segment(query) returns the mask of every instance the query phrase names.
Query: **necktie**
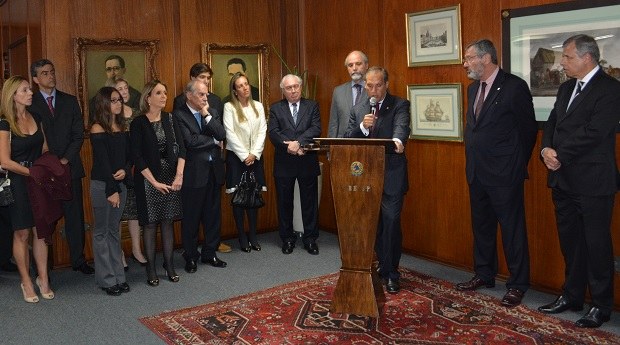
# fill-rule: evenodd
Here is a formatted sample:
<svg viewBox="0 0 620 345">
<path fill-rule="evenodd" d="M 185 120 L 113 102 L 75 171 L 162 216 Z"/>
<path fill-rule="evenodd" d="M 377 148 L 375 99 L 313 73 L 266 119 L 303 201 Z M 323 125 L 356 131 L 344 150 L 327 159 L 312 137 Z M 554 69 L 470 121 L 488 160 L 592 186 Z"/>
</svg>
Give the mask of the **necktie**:
<svg viewBox="0 0 620 345">
<path fill-rule="evenodd" d="M 293 109 L 292 114 L 294 124 L 297 125 L 298 111 L 297 107 L 297 103 L 293 103 L 292 105 Z"/>
<path fill-rule="evenodd" d="M 479 115 L 484 101 L 486 82 L 482 82 L 481 85 L 481 90 L 479 94 L 478 98 L 476 102 L 476 105 L 474 114 L 476 118 L 476 120 Z"/>
<path fill-rule="evenodd" d="M 575 94 L 575 96 L 579 94 L 582 90 L 582 89 L 584 82 L 582 81 L 578 81 L 577 84 L 577 88 Z"/>
<path fill-rule="evenodd" d="M 361 95 L 361 85 L 359 84 L 355 84 L 354 86 L 356 90 L 356 93 L 355 98 L 353 104 L 354 105 L 355 105 L 359 102 Z"/>
<path fill-rule="evenodd" d="M 46 98 L 48 107 L 52 116 L 54 116 L 54 115 L 53 97 L 54 96 L 49 96 Z"/>
<path fill-rule="evenodd" d="M 194 116 L 197 122 L 200 129 L 202 128 L 202 125 L 201 116 L 199 112 L 195 112 L 197 113 L 194 113 Z"/>
</svg>

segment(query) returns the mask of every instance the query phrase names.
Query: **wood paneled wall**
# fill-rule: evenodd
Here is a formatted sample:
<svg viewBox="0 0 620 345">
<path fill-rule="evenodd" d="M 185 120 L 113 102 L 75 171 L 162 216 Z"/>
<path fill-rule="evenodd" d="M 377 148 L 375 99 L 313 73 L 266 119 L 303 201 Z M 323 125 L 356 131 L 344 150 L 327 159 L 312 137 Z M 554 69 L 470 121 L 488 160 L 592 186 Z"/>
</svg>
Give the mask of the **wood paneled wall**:
<svg viewBox="0 0 620 345">
<path fill-rule="evenodd" d="M 445 65 L 407 68 L 405 14 L 456 5 L 458 0 L 424 0 L 410 1 L 388 0 L 329 1 L 319 0 L 155 0 L 146 2 L 115 0 L 103 2 L 68 0 L 27 0 L 41 3 L 41 55 L 55 62 L 60 89 L 75 93 L 76 85 L 71 41 L 73 37 L 147 39 L 160 39 L 160 45 L 156 63 L 160 78 L 168 84 L 170 98 L 179 92 L 187 79 L 189 66 L 201 59 L 200 43 L 245 44 L 266 43 L 275 46 L 283 55 L 288 63 L 309 70 L 311 77 L 317 76 L 317 100 L 320 106 L 324 134 L 326 134 L 333 87 L 349 80 L 343 60 L 350 50 L 360 49 L 366 52 L 372 65 L 383 65 L 390 73 L 390 92 L 401 97 L 407 97 L 406 89 L 408 84 L 463 83 L 463 106 L 467 106 L 465 87 L 470 83 L 461 65 Z M 404 248 L 406 252 L 472 271 L 473 264 L 468 189 L 464 174 L 465 167 L 464 144 L 452 142 L 409 140 L 407 147 L 410 188 L 403 211 Z M 546 171 L 535 151 L 529 165 L 530 178 L 525 184 L 527 221 L 532 268 L 531 277 L 533 286 L 556 292 L 561 288 L 563 277 L 563 263 L 558 243 L 550 192 L 546 186 Z M 501 9 L 561 2 L 566 0 L 509 0 L 489 1 L 461 1 L 462 44 L 484 37 L 493 40 L 501 53 Z M 272 171 L 273 148 L 268 141 L 265 153 L 268 181 L 267 206 L 260 211 L 259 227 L 263 232 L 277 228 Z M 323 156 L 325 165 L 319 223 L 324 230 L 336 231 L 329 177 L 329 164 Z M 270 103 L 282 97 L 277 84 L 283 73 L 279 61 L 271 53 L 270 68 Z M 223 198 L 223 237 L 228 238 L 237 236 L 227 198 Z M 620 220 L 620 206 L 616 206 L 613 227 L 617 230 Z M 500 244 L 500 274 L 507 274 Z M 65 251 L 57 260 L 59 265 L 69 262 Z M 620 253 L 620 241 L 616 232 L 614 238 L 616 253 Z M 87 142 L 82 152 L 88 162 L 89 146 Z M 29 9 L 30 17 L 39 15 Z M 3 24 L 7 15 L 2 8 Z M 620 294 L 616 294 L 617 306 Z"/>
</svg>

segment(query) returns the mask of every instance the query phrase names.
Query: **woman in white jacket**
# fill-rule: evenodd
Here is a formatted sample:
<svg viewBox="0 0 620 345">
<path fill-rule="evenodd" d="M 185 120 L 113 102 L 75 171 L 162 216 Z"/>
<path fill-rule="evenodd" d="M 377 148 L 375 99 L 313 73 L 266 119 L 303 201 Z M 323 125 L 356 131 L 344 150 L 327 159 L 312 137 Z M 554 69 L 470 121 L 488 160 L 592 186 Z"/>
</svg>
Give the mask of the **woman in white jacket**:
<svg viewBox="0 0 620 345">
<path fill-rule="evenodd" d="M 225 104 L 223 118 L 226 135 L 226 147 L 227 151 L 226 160 L 227 187 L 226 193 L 230 194 L 234 192 L 244 172 L 253 172 L 257 183 L 261 187 L 262 191 L 266 191 L 264 168 L 262 158 L 267 128 L 263 104 L 252 99 L 251 87 L 245 74 L 238 72 L 231 79 L 229 88 L 231 101 Z M 241 251 L 250 252 L 251 250 L 260 251 L 261 247 L 257 240 L 256 233 L 258 209 L 233 206 L 233 214 L 238 232 Z M 246 214 L 248 219 L 248 234 L 245 233 L 244 219 Z"/>
</svg>

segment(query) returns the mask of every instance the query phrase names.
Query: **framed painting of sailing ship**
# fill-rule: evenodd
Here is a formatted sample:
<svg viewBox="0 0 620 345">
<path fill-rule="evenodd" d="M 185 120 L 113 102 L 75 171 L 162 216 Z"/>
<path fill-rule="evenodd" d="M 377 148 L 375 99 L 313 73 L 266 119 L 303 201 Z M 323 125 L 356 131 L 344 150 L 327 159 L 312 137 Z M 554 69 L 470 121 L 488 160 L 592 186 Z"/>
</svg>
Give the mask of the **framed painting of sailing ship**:
<svg viewBox="0 0 620 345">
<path fill-rule="evenodd" d="M 408 99 L 411 104 L 411 133 L 410 137 L 414 139 L 450 141 L 463 141 L 463 131 L 461 97 L 461 89 L 462 87 L 460 83 L 452 84 L 440 84 L 408 85 Z"/>
<path fill-rule="evenodd" d="M 460 15 L 460 4 L 451 7 L 436 9 L 420 12 L 406 14 L 407 51 L 408 63 L 409 67 L 446 64 L 461 64 L 461 38 Z"/>
</svg>

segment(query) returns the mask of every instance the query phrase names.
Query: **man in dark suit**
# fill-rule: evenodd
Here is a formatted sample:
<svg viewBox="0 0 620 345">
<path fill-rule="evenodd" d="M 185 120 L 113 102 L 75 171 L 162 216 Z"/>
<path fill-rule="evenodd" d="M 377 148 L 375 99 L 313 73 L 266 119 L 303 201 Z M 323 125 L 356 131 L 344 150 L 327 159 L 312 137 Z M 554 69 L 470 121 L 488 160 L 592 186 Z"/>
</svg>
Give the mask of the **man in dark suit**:
<svg viewBox="0 0 620 345">
<path fill-rule="evenodd" d="M 13 239 L 13 231 L 11 227 L 10 216 L 8 211 L 8 207 L 0 207 L 0 270 L 7 272 L 17 272 L 17 267 L 11 260 L 13 253 L 12 249 Z"/>
<path fill-rule="evenodd" d="M 398 267 L 402 252 L 401 213 L 405 194 L 408 189 L 407 159 L 403 152 L 410 133 L 410 101 L 388 94 L 389 83 L 387 70 L 380 67 L 370 67 L 365 75 L 365 87 L 369 97 L 377 100 L 373 110 L 368 99 L 354 106 L 351 110 L 347 128 L 344 137 L 393 139 L 395 146 L 395 152 L 386 154 L 385 159 L 384 188 L 382 196 L 379 220 L 377 231 L 375 249 L 379 263 L 378 270 L 386 285 L 388 293 L 397 293 L 400 289 Z"/>
<path fill-rule="evenodd" d="M 363 103 L 369 98 L 364 87 L 365 83 L 364 78 L 365 74 L 368 69 L 368 58 L 362 51 L 353 51 L 347 55 L 345 62 L 345 66 L 352 80 L 336 87 L 333 92 L 332 101 L 330 112 L 330 118 L 328 126 L 328 137 L 339 138 L 343 137 L 348 125 L 351 108 L 358 103 Z"/>
<path fill-rule="evenodd" d="M 82 183 L 82 179 L 85 175 L 84 168 L 80 156 L 80 152 L 84 137 L 84 120 L 76 97 L 55 89 L 56 83 L 55 71 L 53 63 L 45 58 L 31 63 L 31 73 L 33 80 L 39 87 L 39 92 L 35 92 L 29 111 L 37 114 L 41 117 L 49 151 L 59 157 L 62 164 L 69 164 L 72 180 L 72 189 L 73 199 L 63 202 L 63 209 L 65 225 L 65 233 L 69 246 L 71 262 L 74 271 L 79 271 L 85 274 L 93 274 L 94 270 L 86 261 L 84 255 L 84 244 L 85 240 Z"/>
<path fill-rule="evenodd" d="M 209 90 L 212 80 L 213 72 L 210 66 L 204 63 L 195 63 L 190 69 L 190 80 L 201 80 L 207 87 Z M 210 108 L 214 108 L 221 117 L 223 113 L 223 104 L 219 96 L 213 93 L 209 92 L 207 96 L 207 102 Z M 185 90 L 174 98 L 173 107 L 173 111 L 182 108 L 186 105 L 187 101 Z M 231 252 L 232 248 L 224 242 L 220 242 L 218 246 L 218 252 L 225 253 Z"/>
<path fill-rule="evenodd" d="M 528 177 L 527 166 L 536 140 L 537 128 L 531 93 L 525 81 L 498 68 L 496 49 L 491 41 L 484 39 L 469 44 L 466 49 L 463 63 L 469 78 L 475 80 L 468 88 L 469 102 L 465 132 L 466 176 L 469 187 L 472 227 L 474 238 L 474 277 L 469 281 L 456 284 L 457 290 L 474 290 L 483 286 L 494 287 L 498 266 L 496 243 L 498 222 L 501 227 L 502 242 L 510 276 L 506 283 L 507 292 L 500 303 L 507 307 L 518 306 L 529 287 L 529 257 L 524 205 L 524 180 Z"/>
<path fill-rule="evenodd" d="M 619 183 L 615 149 L 616 141 L 615 129 L 620 119 L 620 82 L 606 74 L 599 65 L 600 53 L 596 42 L 591 36 L 577 35 L 569 38 L 564 42 L 561 64 L 567 76 L 571 78 L 560 86 L 555 104 L 544 129 L 541 155 L 544 163 L 549 170 L 548 185 L 552 190 L 559 240 L 565 263 L 565 281 L 561 295 L 552 303 L 539 307 L 540 311 L 553 314 L 569 310 L 582 310 L 587 287 L 591 293 L 592 305 L 588 312 L 576 322 L 576 326 L 594 328 L 609 320 L 614 304 L 614 262 L 611 233 L 610 229 L 615 197 Z"/>
<path fill-rule="evenodd" d="M 220 116 L 216 109 L 210 107 L 207 100 L 208 89 L 205 83 L 199 80 L 192 80 L 187 84 L 185 91 L 187 103 L 173 112 L 180 126 L 186 150 L 183 185 L 181 191 L 181 195 L 183 207 L 182 238 L 186 263 L 185 270 L 189 273 L 195 273 L 197 268 L 196 263 L 199 257 L 203 263 L 208 263 L 215 267 L 226 267 L 226 263 L 216 256 L 216 251 L 220 240 L 221 222 L 221 188 L 225 177 L 224 162 L 221 155 L 221 147 L 226 135 Z M 204 242 L 200 254 L 197 249 L 198 233 L 201 222 L 204 230 Z"/>
<path fill-rule="evenodd" d="M 275 148 L 274 165 L 274 176 L 276 189 L 279 226 L 279 234 L 283 243 L 282 250 L 284 254 L 291 254 L 295 246 L 296 238 L 293 228 L 293 209 L 294 187 L 296 179 L 299 185 L 301 207 L 304 230 L 302 240 L 305 248 L 311 255 L 319 255 L 319 249 L 316 241 L 319 235 L 318 230 L 318 177 L 320 173 L 318 158 L 316 152 L 305 152 L 301 147 L 314 142 L 313 138 L 320 136 L 321 132 L 320 116 L 318 103 L 301 97 L 302 79 L 296 75 L 288 74 L 282 79 L 280 86 L 285 98 L 271 105 L 268 126 L 269 137 Z"/>
</svg>

